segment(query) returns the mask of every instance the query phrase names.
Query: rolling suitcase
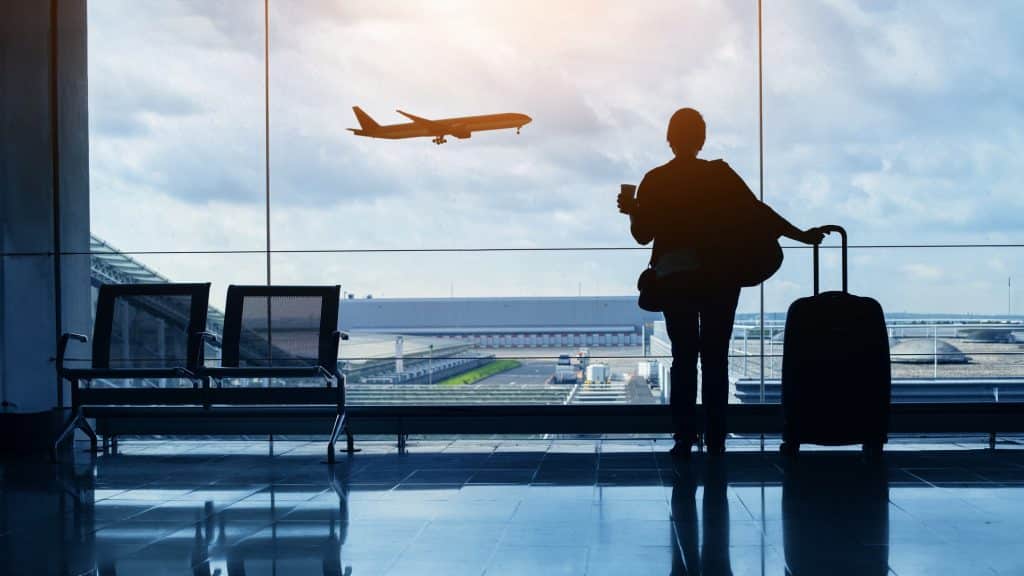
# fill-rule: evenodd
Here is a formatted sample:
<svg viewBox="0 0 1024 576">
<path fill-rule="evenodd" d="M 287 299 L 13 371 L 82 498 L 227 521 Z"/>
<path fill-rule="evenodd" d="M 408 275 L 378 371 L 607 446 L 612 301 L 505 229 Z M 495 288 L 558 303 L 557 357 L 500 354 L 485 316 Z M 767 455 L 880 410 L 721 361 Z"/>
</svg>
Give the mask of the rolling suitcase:
<svg viewBox="0 0 1024 576">
<path fill-rule="evenodd" d="M 796 454 L 802 443 L 834 445 L 862 444 L 866 452 L 880 453 L 887 438 L 891 384 L 888 335 L 881 306 L 873 299 L 849 294 L 847 279 L 847 234 L 840 226 L 826 226 L 821 229 L 827 233 L 838 232 L 842 240 L 842 291 L 819 292 L 819 247 L 815 245 L 813 251 L 814 275 L 814 295 L 796 300 L 790 307 L 786 319 L 782 375 L 783 439 L 782 452 Z"/>
</svg>

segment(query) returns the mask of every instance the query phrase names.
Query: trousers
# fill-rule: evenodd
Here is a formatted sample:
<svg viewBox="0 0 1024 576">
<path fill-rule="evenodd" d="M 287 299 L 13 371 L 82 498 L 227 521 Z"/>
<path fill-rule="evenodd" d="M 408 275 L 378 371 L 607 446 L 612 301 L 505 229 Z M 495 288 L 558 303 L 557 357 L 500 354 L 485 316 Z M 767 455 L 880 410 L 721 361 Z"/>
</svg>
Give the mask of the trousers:
<svg viewBox="0 0 1024 576">
<path fill-rule="evenodd" d="M 698 379 L 697 362 L 699 356 L 702 375 L 702 401 L 705 411 L 705 442 L 711 447 L 724 445 L 726 434 L 726 407 L 728 403 L 729 381 L 728 374 L 729 346 L 740 290 L 736 286 L 718 287 L 704 286 L 687 274 L 678 278 L 670 277 L 670 289 L 666 290 L 663 311 L 672 352 L 670 407 L 676 440 L 692 442 L 696 435 L 696 399 Z"/>
</svg>

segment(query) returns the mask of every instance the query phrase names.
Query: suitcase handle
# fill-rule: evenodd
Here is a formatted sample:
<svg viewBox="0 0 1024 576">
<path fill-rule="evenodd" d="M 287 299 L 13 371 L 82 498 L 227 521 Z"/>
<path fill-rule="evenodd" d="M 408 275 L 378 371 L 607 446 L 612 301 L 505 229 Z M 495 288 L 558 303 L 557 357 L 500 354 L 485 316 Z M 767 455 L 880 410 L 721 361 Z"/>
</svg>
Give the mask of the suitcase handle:
<svg viewBox="0 0 1024 576">
<path fill-rule="evenodd" d="M 843 227 L 836 225 L 826 225 L 818 228 L 818 230 L 826 234 L 834 232 L 839 232 L 841 239 L 841 256 L 842 278 L 842 292 L 848 292 L 847 252 L 847 233 Z M 813 286 L 815 295 L 819 294 L 819 244 L 814 244 L 813 249 Z"/>
</svg>

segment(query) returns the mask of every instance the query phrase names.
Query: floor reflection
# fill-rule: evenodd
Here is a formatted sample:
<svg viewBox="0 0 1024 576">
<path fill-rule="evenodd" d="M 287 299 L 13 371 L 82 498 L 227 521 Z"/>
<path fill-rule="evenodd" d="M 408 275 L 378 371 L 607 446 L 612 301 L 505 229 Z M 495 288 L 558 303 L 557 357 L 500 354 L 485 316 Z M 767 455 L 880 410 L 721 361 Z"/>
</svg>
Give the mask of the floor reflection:
<svg viewBox="0 0 1024 576">
<path fill-rule="evenodd" d="M 256 572 L 261 573 L 270 568 L 271 573 L 276 573 L 277 564 L 280 559 L 286 566 L 290 556 L 298 556 L 306 565 L 311 560 L 320 559 L 320 571 L 312 572 L 326 576 L 348 576 L 352 574 L 352 566 L 344 564 L 342 551 L 347 537 L 349 522 L 347 502 L 349 490 L 347 479 L 329 471 L 328 483 L 337 499 L 336 515 L 333 510 L 325 520 L 302 523 L 293 522 L 286 525 L 272 524 L 268 531 L 255 534 L 245 541 L 244 545 L 232 543 L 228 536 L 227 513 L 215 513 L 213 501 L 204 502 L 205 520 L 195 525 L 188 561 L 194 576 L 242 576 Z M 172 543 L 150 550 L 145 561 L 154 564 L 154 568 L 167 563 L 179 563 Z M 268 504 L 269 517 L 277 517 L 278 505 L 275 488 L 271 485 Z M 100 576 L 119 574 L 113 562 L 99 568 Z M 169 558 L 153 558 L 160 548 L 171 554 Z M 331 504 L 329 495 L 323 503 Z"/>
<path fill-rule="evenodd" d="M 674 483 L 671 496 L 671 507 L 674 531 L 678 538 L 678 546 L 674 549 L 672 569 L 672 575 L 687 575 L 724 576 L 732 574 L 729 552 L 729 509 L 727 496 L 728 478 L 726 458 L 711 458 L 704 465 L 689 461 L 680 462 L 676 468 L 677 476 Z M 700 469 L 704 472 L 704 487 L 702 503 L 702 519 L 697 516 L 696 494 Z"/>
<path fill-rule="evenodd" d="M 691 462 L 674 462 L 648 441 L 487 445 L 461 442 L 400 456 L 388 444 L 373 448 L 331 469 L 320 463 L 317 445 L 278 456 L 206 453 L 171 443 L 139 444 L 139 451 L 56 467 L 49 464 L 0 463 L 0 572 L 5 574 L 182 575 L 324 574 L 332 576 L 378 574 L 659 574 L 720 576 L 736 574 L 857 575 L 955 573 L 1024 574 L 1016 537 L 1024 528 L 1024 450 L 891 453 L 881 460 L 867 461 L 857 452 L 808 452 L 788 461 L 771 452 L 728 453 L 723 459 L 695 456 Z"/>
<path fill-rule="evenodd" d="M 785 560 L 791 574 L 816 574 L 882 576 L 888 574 L 889 518 L 889 491 L 885 465 L 881 460 L 857 458 L 847 454 L 808 454 L 792 460 L 784 460 L 782 508 Z"/>
<path fill-rule="evenodd" d="M 94 485 L 91 467 L 67 465 L 56 467 L 45 463 L 11 464 L 0 464 L 0 574 L 76 574 L 96 564 L 95 554 L 96 548 L 94 528 Z"/>
<path fill-rule="evenodd" d="M 134 537 L 130 532 L 101 530 L 102 536 L 95 542 L 102 555 L 97 572 L 100 576 L 160 572 L 167 567 L 191 567 L 189 573 L 195 576 L 241 576 L 257 573 L 301 573 L 328 576 L 347 576 L 353 573 L 352 566 L 343 561 L 343 551 L 349 528 L 348 500 L 349 486 L 347 478 L 327 470 L 328 492 L 271 485 L 267 489 L 230 504 L 231 496 L 218 500 L 221 492 L 213 488 L 207 496 L 213 499 L 201 502 L 184 500 L 180 506 L 165 504 L 141 514 L 127 517 L 129 523 L 141 525 L 140 516 L 150 515 L 146 522 L 173 525 L 178 518 L 188 518 L 190 507 L 198 520 L 190 529 L 177 531 L 142 549 L 139 553 L 118 557 L 122 539 Z M 301 508 L 300 512 L 290 519 L 289 515 Z M 104 502 L 99 502 L 99 509 L 106 509 Z"/>
<path fill-rule="evenodd" d="M 850 453 L 809 453 L 793 459 L 780 459 L 778 464 L 783 472 L 781 504 L 781 524 L 786 575 L 822 574 L 860 576 L 885 575 L 889 573 L 888 551 L 889 491 L 885 460 L 869 459 Z M 733 571 L 731 563 L 730 530 L 736 526 L 730 523 L 728 458 L 712 458 L 679 463 L 675 468 L 676 476 L 672 491 L 671 502 L 674 535 L 679 541 L 673 555 L 672 575 L 732 576 Z M 762 546 L 770 545 L 771 535 L 766 527 L 762 532 Z M 698 516 L 697 488 L 703 486 L 700 508 L 703 514 Z"/>
</svg>

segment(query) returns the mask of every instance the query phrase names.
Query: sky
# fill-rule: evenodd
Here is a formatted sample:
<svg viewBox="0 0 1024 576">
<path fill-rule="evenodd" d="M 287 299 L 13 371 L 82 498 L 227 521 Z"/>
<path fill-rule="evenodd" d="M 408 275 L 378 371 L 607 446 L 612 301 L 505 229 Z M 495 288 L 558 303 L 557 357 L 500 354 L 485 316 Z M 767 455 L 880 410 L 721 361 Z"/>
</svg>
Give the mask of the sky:
<svg viewBox="0 0 1024 576">
<path fill-rule="evenodd" d="M 646 171 L 670 159 L 664 131 L 674 109 L 696 107 L 709 124 L 703 158 L 724 158 L 759 194 L 756 0 L 495 2 L 270 0 L 270 235 L 272 256 L 273 283 L 339 283 L 346 292 L 385 297 L 628 295 L 649 255 L 634 244 L 614 201 L 620 183 L 637 183 Z M 846 225 L 854 245 L 1023 243 L 1024 106 L 1021 102 L 1024 13 L 1016 2 L 825 1 L 764 3 L 764 198 L 798 227 L 835 223 Z M 203 253 L 138 255 L 138 259 L 177 281 L 214 281 L 214 302 L 229 283 L 262 283 L 266 277 L 265 255 L 216 253 L 266 248 L 263 3 L 250 0 L 105 0 L 89 3 L 90 179 L 92 232 L 125 251 L 199 251 Z M 849 261 L 852 291 L 877 298 L 889 312 L 996 314 L 1007 312 L 1007 279 L 1017 274 L 1020 287 L 1009 294 L 1014 311 L 1024 311 L 1024 248 L 921 249 L 857 248 Z M 521 131 L 484 132 L 437 147 L 425 138 L 395 141 L 356 138 L 351 106 L 359 105 L 381 123 L 403 122 L 396 108 L 429 118 L 518 111 L 535 119 Z M 779 311 L 810 290 L 810 251 L 787 248 L 785 266 L 765 287 L 766 310 Z M 539 248 L 545 251 L 425 252 L 322 252 L 332 250 L 419 250 L 434 248 Z M 839 281 L 837 250 L 823 253 L 826 289 Z M 757 310 L 758 292 L 747 289 L 740 310 Z M 565 247 L 602 247 L 614 250 L 553 251 Z"/>
</svg>

